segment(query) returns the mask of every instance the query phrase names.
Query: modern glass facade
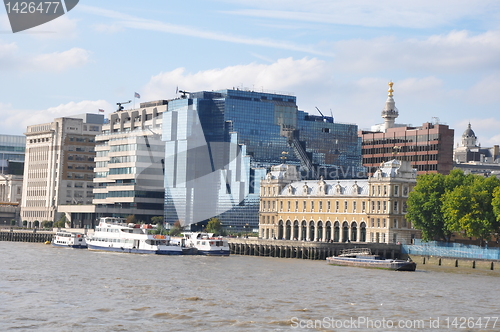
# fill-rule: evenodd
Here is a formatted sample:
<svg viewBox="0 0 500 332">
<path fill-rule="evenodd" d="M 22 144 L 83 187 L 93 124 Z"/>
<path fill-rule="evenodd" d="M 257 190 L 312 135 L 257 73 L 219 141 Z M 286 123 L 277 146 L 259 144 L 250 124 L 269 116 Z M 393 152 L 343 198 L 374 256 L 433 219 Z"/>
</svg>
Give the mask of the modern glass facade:
<svg viewBox="0 0 500 332">
<path fill-rule="evenodd" d="M 0 135 L 0 163 L 1 173 L 4 174 L 22 175 L 24 167 L 26 144 L 26 136 L 8 135 Z"/>
<path fill-rule="evenodd" d="M 362 172 L 361 157 L 361 142 L 357 135 L 357 125 L 334 123 L 332 117 L 312 116 L 298 109 L 295 96 L 240 90 L 222 90 L 218 91 L 189 93 L 187 97 L 170 101 L 163 122 L 163 139 L 166 143 L 165 172 L 165 221 L 172 223 L 178 220 L 184 225 L 195 224 L 217 215 L 226 228 L 244 231 L 258 228 L 259 191 L 260 179 L 264 177 L 269 166 L 283 163 L 282 155 L 287 157 L 287 163 L 318 166 L 342 171 L 324 173 L 329 178 L 346 178 Z M 304 172 L 305 177 L 317 177 L 318 173 Z"/>
</svg>

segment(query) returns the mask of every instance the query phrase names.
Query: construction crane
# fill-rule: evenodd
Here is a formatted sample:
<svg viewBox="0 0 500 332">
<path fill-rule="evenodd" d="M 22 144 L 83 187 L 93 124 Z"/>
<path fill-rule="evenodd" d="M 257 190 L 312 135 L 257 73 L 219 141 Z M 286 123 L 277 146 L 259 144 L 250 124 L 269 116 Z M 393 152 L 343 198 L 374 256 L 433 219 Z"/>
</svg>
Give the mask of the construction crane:
<svg viewBox="0 0 500 332">
<path fill-rule="evenodd" d="M 318 111 L 322 117 L 324 122 L 328 122 L 333 123 L 333 113 L 331 119 L 329 119 L 325 116 L 324 115 L 320 110 L 318 107 L 315 107 Z"/>
<path fill-rule="evenodd" d="M 117 103 L 118 107 L 117 111 L 120 111 L 124 109 L 122 105 L 125 104 L 131 103 L 133 101 L 129 100 L 130 101 L 126 102 Z"/>
</svg>

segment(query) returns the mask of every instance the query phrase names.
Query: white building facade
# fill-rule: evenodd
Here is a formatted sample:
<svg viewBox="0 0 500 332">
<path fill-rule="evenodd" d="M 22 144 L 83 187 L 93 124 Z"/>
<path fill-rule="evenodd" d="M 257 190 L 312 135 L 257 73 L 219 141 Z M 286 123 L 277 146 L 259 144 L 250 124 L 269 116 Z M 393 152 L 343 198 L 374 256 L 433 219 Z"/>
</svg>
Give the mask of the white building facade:
<svg viewBox="0 0 500 332">
<path fill-rule="evenodd" d="M 28 126 L 26 134 L 26 150 L 24 170 L 24 176 L 21 205 L 21 219 L 27 221 L 29 226 L 33 226 L 36 221 L 57 221 L 61 215 L 57 212 L 57 207 L 62 204 L 91 204 L 92 198 L 95 159 L 95 136 L 100 133 L 104 116 L 97 114 L 83 114 L 70 117 L 57 118 L 53 122 L 49 123 Z"/>
</svg>

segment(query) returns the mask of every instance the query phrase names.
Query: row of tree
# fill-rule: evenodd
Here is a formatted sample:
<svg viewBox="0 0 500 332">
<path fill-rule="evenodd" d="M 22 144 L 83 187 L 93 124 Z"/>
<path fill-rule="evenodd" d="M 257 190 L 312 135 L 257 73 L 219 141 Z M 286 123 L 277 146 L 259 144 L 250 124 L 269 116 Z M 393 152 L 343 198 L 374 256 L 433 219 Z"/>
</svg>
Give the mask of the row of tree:
<svg viewBox="0 0 500 332">
<path fill-rule="evenodd" d="M 414 228 L 422 230 L 423 241 L 436 240 L 449 241 L 452 233 L 456 232 L 464 235 L 482 240 L 487 240 L 500 232 L 500 180 L 494 176 L 486 177 L 470 174 L 465 174 L 460 170 L 452 170 L 449 175 L 433 174 L 426 174 L 418 177 L 416 186 L 409 196 L 408 201 L 408 211 L 406 218 L 413 223 Z"/>
</svg>

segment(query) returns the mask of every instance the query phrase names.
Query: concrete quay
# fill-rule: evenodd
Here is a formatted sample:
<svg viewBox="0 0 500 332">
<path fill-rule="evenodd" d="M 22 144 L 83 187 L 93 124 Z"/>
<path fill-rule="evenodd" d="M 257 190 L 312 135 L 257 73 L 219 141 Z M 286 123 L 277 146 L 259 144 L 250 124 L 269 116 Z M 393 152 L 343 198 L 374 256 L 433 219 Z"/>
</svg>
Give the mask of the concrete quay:
<svg viewBox="0 0 500 332">
<path fill-rule="evenodd" d="M 495 271 L 500 272 L 500 261 L 496 260 L 475 259 L 465 258 L 440 257 L 436 256 L 431 256 L 409 255 L 417 264 L 417 269 L 420 265 L 420 267 L 425 268 L 426 266 L 431 267 L 445 267 L 454 268 L 471 269 L 480 270 Z"/>
<path fill-rule="evenodd" d="M 42 231 L 35 229 L 24 230 L 4 229 L 0 229 L 0 241 L 25 242 L 42 242 L 51 241 L 53 237 L 54 233 L 53 231 Z"/>
<path fill-rule="evenodd" d="M 230 248 L 231 254 L 239 255 L 262 256 L 269 257 L 323 260 L 331 256 L 338 255 L 342 249 L 363 248 L 370 248 L 373 254 L 380 255 L 386 258 L 396 259 L 400 257 L 401 251 L 401 246 L 396 244 L 372 243 L 339 243 L 335 242 L 333 243 L 305 241 L 285 240 L 271 240 L 252 238 L 229 238 L 228 242 Z"/>
</svg>

